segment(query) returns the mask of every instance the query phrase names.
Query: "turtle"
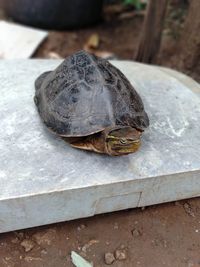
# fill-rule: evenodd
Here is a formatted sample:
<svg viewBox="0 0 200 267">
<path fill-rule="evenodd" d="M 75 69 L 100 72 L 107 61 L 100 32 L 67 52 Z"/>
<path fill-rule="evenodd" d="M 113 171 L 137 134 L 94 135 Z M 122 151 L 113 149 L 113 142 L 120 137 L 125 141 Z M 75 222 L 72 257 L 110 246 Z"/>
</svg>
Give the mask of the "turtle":
<svg viewBox="0 0 200 267">
<path fill-rule="evenodd" d="M 126 155 L 137 151 L 141 144 L 141 137 L 142 133 L 149 125 L 149 119 L 147 114 L 144 109 L 142 99 L 122 72 L 107 60 L 98 57 L 83 50 L 75 53 L 69 56 L 54 70 L 45 72 L 38 77 L 35 82 L 35 93 L 34 100 L 40 116 L 47 127 L 56 134 L 60 136 L 72 146 L 76 148 L 107 154 L 111 156 L 115 156 Z"/>
</svg>

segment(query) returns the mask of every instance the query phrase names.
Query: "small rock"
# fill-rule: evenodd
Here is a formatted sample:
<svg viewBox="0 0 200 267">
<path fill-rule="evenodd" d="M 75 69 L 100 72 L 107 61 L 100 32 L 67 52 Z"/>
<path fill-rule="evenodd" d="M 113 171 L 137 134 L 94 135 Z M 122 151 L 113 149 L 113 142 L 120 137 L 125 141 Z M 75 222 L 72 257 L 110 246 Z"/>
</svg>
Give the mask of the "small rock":
<svg viewBox="0 0 200 267">
<path fill-rule="evenodd" d="M 29 252 L 30 251 L 34 248 L 35 244 L 33 241 L 26 239 L 24 240 L 20 243 L 23 248 L 24 248 L 25 252 Z"/>
<path fill-rule="evenodd" d="M 22 240 L 24 237 L 24 233 L 22 232 L 14 232 L 18 239 Z"/>
<path fill-rule="evenodd" d="M 42 259 L 38 257 L 33 257 L 27 256 L 23 259 L 27 262 L 40 261 L 42 261 Z"/>
<path fill-rule="evenodd" d="M 119 227 L 117 223 L 116 224 L 115 222 L 114 227 L 115 230 L 119 229 Z"/>
<path fill-rule="evenodd" d="M 8 261 L 12 258 L 10 257 L 5 257 L 4 259 L 7 261 Z"/>
<path fill-rule="evenodd" d="M 185 202 L 183 206 L 185 211 L 185 212 L 192 217 L 195 217 L 195 215 L 192 208 L 190 204 L 186 202 L 186 204 Z"/>
<path fill-rule="evenodd" d="M 51 245 L 52 241 L 56 238 L 56 230 L 54 229 L 50 229 L 44 232 L 40 232 L 33 235 L 33 239 L 35 240 L 38 245 Z"/>
<path fill-rule="evenodd" d="M 119 261 L 124 260 L 127 258 L 126 255 L 126 251 L 125 250 L 117 249 L 115 252 L 115 259 L 117 260 L 121 260 Z"/>
<path fill-rule="evenodd" d="M 132 230 L 132 234 L 134 237 L 138 237 L 141 236 L 141 232 L 139 230 L 135 229 Z"/>
<path fill-rule="evenodd" d="M 41 250 L 41 254 L 46 255 L 47 253 L 46 249 L 42 249 L 44 250 Z"/>
<path fill-rule="evenodd" d="M 76 228 L 78 229 L 76 230 L 80 231 L 86 228 L 87 227 L 83 224 L 82 224 Z"/>
<path fill-rule="evenodd" d="M 105 262 L 107 265 L 111 265 L 115 260 L 114 254 L 109 252 L 107 252 L 106 254 L 105 252 L 104 260 L 105 258 Z"/>
<path fill-rule="evenodd" d="M 87 252 L 87 248 L 88 249 L 93 245 L 99 243 L 99 240 L 94 240 L 96 239 L 92 240 L 91 240 L 86 244 L 82 247 L 82 250 L 85 254 Z"/>
<path fill-rule="evenodd" d="M 87 252 L 87 248 L 85 244 L 81 249 L 82 251 L 82 252 L 86 253 Z"/>
<path fill-rule="evenodd" d="M 141 207 L 141 209 L 143 212 L 146 208 L 147 207 Z"/>
<path fill-rule="evenodd" d="M 10 241 L 14 244 L 16 244 L 20 241 L 17 237 L 13 239 Z"/>
<path fill-rule="evenodd" d="M 168 246 L 168 244 L 166 240 L 160 237 L 159 237 L 155 238 L 155 239 L 151 241 L 153 245 L 157 247 L 157 246 L 161 247 L 161 246 L 165 248 L 169 247 Z"/>
</svg>

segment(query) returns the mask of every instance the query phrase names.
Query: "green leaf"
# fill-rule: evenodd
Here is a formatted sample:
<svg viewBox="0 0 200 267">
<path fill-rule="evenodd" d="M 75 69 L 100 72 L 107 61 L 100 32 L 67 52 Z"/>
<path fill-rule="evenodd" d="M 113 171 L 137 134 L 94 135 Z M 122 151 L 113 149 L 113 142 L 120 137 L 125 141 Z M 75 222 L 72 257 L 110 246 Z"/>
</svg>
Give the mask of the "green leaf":
<svg viewBox="0 0 200 267">
<path fill-rule="evenodd" d="M 125 0 L 123 1 L 125 5 L 134 5 L 137 10 L 138 10 L 142 9 L 142 5 L 140 1 L 141 0 Z"/>
<path fill-rule="evenodd" d="M 71 253 L 72 263 L 77 267 L 93 267 L 92 265 L 79 255 L 75 252 L 73 250 Z"/>
</svg>

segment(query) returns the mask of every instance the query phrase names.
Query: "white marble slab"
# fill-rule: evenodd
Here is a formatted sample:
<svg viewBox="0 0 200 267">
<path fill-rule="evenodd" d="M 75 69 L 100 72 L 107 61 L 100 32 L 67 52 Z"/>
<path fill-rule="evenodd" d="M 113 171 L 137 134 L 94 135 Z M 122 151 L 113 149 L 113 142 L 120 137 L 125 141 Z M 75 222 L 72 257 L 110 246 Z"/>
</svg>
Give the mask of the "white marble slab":
<svg viewBox="0 0 200 267">
<path fill-rule="evenodd" d="M 130 80 L 142 97 L 146 110 L 149 115 L 151 124 L 144 134 L 140 151 L 131 155 L 120 157 L 111 157 L 74 149 L 67 144 L 58 137 L 49 132 L 40 120 L 33 101 L 34 91 L 34 81 L 40 73 L 54 68 L 61 62 L 56 60 L 25 60 L 5 61 L 1 60 L 0 65 L 0 112 L 1 116 L 0 123 L 0 232 L 3 232 L 89 216 L 100 213 L 176 200 L 200 195 L 200 135 L 199 131 L 200 117 L 200 98 L 188 89 L 188 84 L 162 70 L 154 67 L 131 62 L 119 61 L 114 61 L 113 64 L 120 68 Z"/>
</svg>

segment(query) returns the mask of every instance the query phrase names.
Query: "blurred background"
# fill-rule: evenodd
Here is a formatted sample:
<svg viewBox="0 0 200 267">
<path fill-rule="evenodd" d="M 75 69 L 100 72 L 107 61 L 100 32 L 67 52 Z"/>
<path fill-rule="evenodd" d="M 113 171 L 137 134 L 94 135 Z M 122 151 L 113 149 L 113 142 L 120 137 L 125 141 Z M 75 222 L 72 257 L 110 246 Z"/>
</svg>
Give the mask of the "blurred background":
<svg viewBox="0 0 200 267">
<path fill-rule="evenodd" d="M 123 59 L 134 60 L 147 63 L 168 66 L 188 74 L 198 81 L 200 81 L 200 68 L 199 64 L 200 52 L 200 0 L 194 0 L 129 0 L 51 0 L 53 1 L 45 0 L 36 1 L 26 0 L 0 0 L 0 19 L 12 22 L 16 22 L 36 28 L 45 29 L 48 33 L 47 37 L 36 47 L 32 57 L 35 58 L 64 58 L 78 50 L 84 49 L 97 55 L 106 58 Z M 20 45 L 20 41 L 14 45 Z"/>
</svg>

